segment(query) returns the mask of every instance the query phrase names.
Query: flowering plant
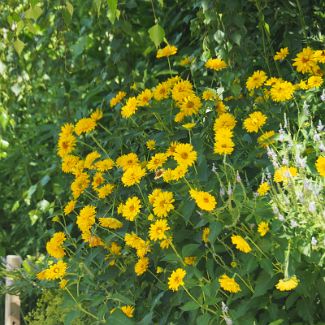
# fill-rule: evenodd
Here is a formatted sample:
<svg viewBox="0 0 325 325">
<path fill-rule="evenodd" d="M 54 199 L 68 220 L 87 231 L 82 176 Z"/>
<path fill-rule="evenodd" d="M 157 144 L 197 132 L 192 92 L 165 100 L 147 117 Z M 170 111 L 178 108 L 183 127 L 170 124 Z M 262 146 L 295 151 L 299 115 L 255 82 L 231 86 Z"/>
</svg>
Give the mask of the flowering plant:
<svg viewBox="0 0 325 325">
<path fill-rule="evenodd" d="M 325 51 L 305 48 L 292 61 L 299 74 L 290 81 L 279 77 L 269 76 L 260 69 L 247 78 L 245 88 L 241 89 L 240 83 L 231 72 L 231 63 L 219 58 L 208 58 L 204 68 L 191 59 L 180 58 L 182 65 L 180 73 L 165 80 L 141 91 L 120 92 L 110 99 L 110 104 L 94 110 L 88 116 L 62 126 L 58 143 L 58 154 L 62 160 L 62 170 L 71 180 L 71 197 L 53 221 L 62 228 L 53 234 L 46 247 L 49 256 L 45 267 L 37 273 L 37 278 L 45 284 L 57 279 L 67 302 L 75 303 L 78 309 L 73 315 L 97 323 L 123 322 L 132 324 L 134 319 L 140 324 L 187 322 L 202 324 L 230 323 L 241 324 L 288 324 L 300 319 L 313 324 L 322 318 L 320 304 L 324 302 L 321 277 L 324 253 L 324 217 L 323 187 L 325 170 L 324 161 L 323 129 L 319 125 L 315 145 L 311 145 L 310 135 L 315 133 L 321 106 L 319 100 Z M 169 45 L 157 52 L 158 60 L 166 57 L 170 67 L 177 51 L 176 47 Z M 281 49 L 274 59 L 284 64 L 289 50 Z M 228 90 L 222 86 L 231 83 L 239 86 Z M 194 69 L 203 78 L 191 78 Z M 301 235 L 297 240 L 294 220 Z M 305 106 L 313 107 L 306 116 Z M 309 188 L 302 192 L 308 181 Z M 284 141 L 291 146 L 283 147 Z"/>
</svg>

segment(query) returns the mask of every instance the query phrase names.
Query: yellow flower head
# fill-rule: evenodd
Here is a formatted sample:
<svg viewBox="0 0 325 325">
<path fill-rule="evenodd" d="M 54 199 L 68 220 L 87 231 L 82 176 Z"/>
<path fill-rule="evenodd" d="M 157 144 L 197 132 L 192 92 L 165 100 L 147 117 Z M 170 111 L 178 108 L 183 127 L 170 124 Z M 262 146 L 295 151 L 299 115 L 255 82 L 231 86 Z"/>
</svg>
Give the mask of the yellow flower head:
<svg viewBox="0 0 325 325">
<path fill-rule="evenodd" d="M 183 269 L 181 268 L 177 268 L 179 269 L 174 270 L 171 275 L 168 279 L 168 286 L 170 290 L 174 291 L 178 291 L 180 286 L 182 286 L 184 285 L 184 281 L 183 280 L 186 274 L 186 271 Z"/>
<path fill-rule="evenodd" d="M 108 158 L 101 160 L 96 162 L 95 164 L 95 168 L 99 171 L 104 172 L 112 169 L 114 165 L 114 161 L 112 159 Z"/>
<path fill-rule="evenodd" d="M 320 175 L 324 177 L 325 175 L 325 157 L 321 156 L 319 157 L 318 157 L 316 162 L 315 165 L 317 170 Z"/>
<path fill-rule="evenodd" d="M 268 191 L 269 191 L 270 187 L 268 183 L 266 182 L 264 182 L 260 184 L 257 190 L 257 192 L 259 195 L 260 196 L 265 196 Z"/>
<path fill-rule="evenodd" d="M 295 89 L 294 85 L 290 82 L 286 81 L 279 81 L 272 85 L 270 92 L 272 100 L 277 102 L 281 102 L 289 100 L 293 97 L 293 94 Z"/>
<path fill-rule="evenodd" d="M 260 88 L 264 83 L 267 79 L 267 76 L 265 72 L 261 70 L 257 70 L 259 71 L 255 71 L 252 76 L 249 77 L 246 82 L 246 88 L 250 91 Z"/>
<path fill-rule="evenodd" d="M 188 265 L 194 265 L 196 261 L 196 257 L 194 256 L 188 256 L 184 258 L 184 263 Z"/>
<path fill-rule="evenodd" d="M 180 109 L 184 116 L 191 116 L 198 113 L 202 105 L 201 101 L 199 97 L 193 94 L 191 94 L 183 98 L 181 102 L 179 102 Z"/>
<path fill-rule="evenodd" d="M 71 134 L 63 134 L 65 135 L 60 135 L 58 142 L 57 148 L 57 152 L 60 157 L 62 158 L 66 156 L 71 153 L 74 149 L 76 145 L 76 137 Z"/>
<path fill-rule="evenodd" d="M 146 272 L 148 268 L 149 264 L 149 258 L 147 257 L 142 257 L 141 259 L 140 257 L 138 261 L 135 265 L 134 269 L 137 276 L 140 276 Z"/>
<path fill-rule="evenodd" d="M 80 175 L 75 178 L 71 185 L 71 189 L 74 199 L 77 199 L 84 191 L 89 185 L 90 181 L 89 179 L 89 175 L 86 173 L 81 173 Z"/>
<path fill-rule="evenodd" d="M 115 97 L 110 100 L 110 107 L 114 107 L 115 106 L 122 101 L 122 100 L 126 95 L 127 94 L 123 91 L 119 91 Z"/>
<path fill-rule="evenodd" d="M 237 293 L 237 292 L 241 291 L 239 284 L 236 282 L 234 278 L 231 278 L 229 277 L 225 274 L 221 275 L 218 280 L 220 284 L 220 287 L 226 291 L 233 293 Z"/>
<path fill-rule="evenodd" d="M 171 192 L 165 191 L 167 192 L 162 192 L 157 195 L 154 201 L 153 206 L 153 210 L 154 214 L 158 217 L 167 217 L 168 213 L 175 208 L 174 207 L 173 203 L 175 200 L 174 201 L 173 193 Z"/>
<path fill-rule="evenodd" d="M 157 85 L 153 92 L 153 96 L 155 100 L 160 101 L 169 97 L 170 90 L 170 86 L 168 82 L 162 82 Z"/>
<path fill-rule="evenodd" d="M 189 192 L 192 199 L 194 199 L 199 208 L 205 211 L 210 211 L 214 210 L 217 202 L 216 201 L 215 197 L 210 194 L 210 193 L 202 191 L 199 191 L 192 189 Z"/>
<path fill-rule="evenodd" d="M 299 282 L 299 281 L 296 276 L 292 276 L 292 277 L 285 279 L 280 279 L 278 283 L 276 284 L 276 288 L 280 291 L 290 291 L 294 289 L 298 286 Z"/>
<path fill-rule="evenodd" d="M 54 264 L 48 268 L 44 274 L 44 279 L 49 280 L 54 280 L 58 279 L 63 278 L 66 273 L 67 268 L 67 264 L 61 260 Z"/>
<path fill-rule="evenodd" d="M 128 305 L 124 306 L 122 306 L 121 309 L 122 311 L 127 317 L 132 318 L 133 318 L 134 313 L 134 309 L 136 309 L 132 306 Z"/>
<path fill-rule="evenodd" d="M 196 126 L 196 123 L 187 123 L 185 124 L 184 124 L 181 126 L 188 130 L 190 130 Z"/>
<path fill-rule="evenodd" d="M 292 167 L 282 166 L 275 171 L 274 176 L 274 181 L 277 183 L 282 183 L 280 182 L 286 183 L 293 177 L 297 176 L 297 169 L 296 167 Z"/>
<path fill-rule="evenodd" d="M 88 169 L 92 169 L 94 168 L 93 164 L 96 159 L 100 158 L 100 154 L 96 151 L 89 153 L 86 157 L 84 161 L 84 168 Z"/>
<path fill-rule="evenodd" d="M 77 135 L 81 135 L 83 133 L 89 133 L 95 129 L 96 125 L 96 121 L 91 118 L 82 118 L 77 122 L 75 127 L 75 131 Z"/>
<path fill-rule="evenodd" d="M 205 67 L 209 69 L 211 69 L 217 71 L 221 70 L 227 67 L 227 65 L 224 60 L 217 58 L 213 58 L 215 59 L 210 58 L 205 64 Z"/>
<path fill-rule="evenodd" d="M 299 72 L 303 73 L 312 73 L 315 68 L 316 68 L 317 64 L 317 59 L 315 58 L 314 51 L 309 47 L 303 49 L 300 53 L 299 52 L 294 60 L 293 58 L 294 63 L 292 65 L 297 68 L 295 69 Z"/>
<path fill-rule="evenodd" d="M 64 214 L 67 215 L 71 213 L 75 208 L 76 202 L 75 200 L 72 200 L 70 201 L 65 205 L 64 210 Z"/>
<path fill-rule="evenodd" d="M 147 146 L 148 150 L 155 150 L 156 145 L 156 141 L 154 140 L 148 140 L 146 143 L 146 148 Z"/>
<path fill-rule="evenodd" d="M 272 130 L 264 133 L 260 136 L 259 136 L 257 140 L 260 146 L 264 148 L 265 148 L 270 145 L 274 143 L 275 139 L 274 141 L 275 132 Z"/>
<path fill-rule="evenodd" d="M 204 243 L 208 243 L 209 239 L 208 238 L 210 233 L 210 229 L 207 227 L 206 226 L 203 230 L 202 235 L 202 240 Z"/>
<path fill-rule="evenodd" d="M 235 115 L 233 115 L 229 113 L 224 113 L 220 115 L 219 116 L 215 121 L 214 126 L 214 131 L 217 132 L 221 129 L 227 129 L 232 130 L 235 126 L 237 122 L 234 116 Z"/>
<path fill-rule="evenodd" d="M 136 112 L 138 108 L 138 101 L 136 97 L 129 97 L 125 105 L 121 108 L 121 114 L 123 118 L 129 118 L 136 113 Z"/>
<path fill-rule="evenodd" d="M 277 61 L 282 61 L 286 58 L 289 53 L 288 47 L 284 47 L 286 48 L 281 48 L 274 56 L 274 60 Z"/>
<path fill-rule="evenodd" d="M 168 157 L 169 156 L 165 153 L 157 153 L 151 158 L 146 167 L 150 171 L 154 171 L 163 166 L 163 164 L 167 161 Z"/>
<path fill-rule="evenodd" d="M 127 170 L 129 168 L 134 166 L 139 165 L 139 160 L 138 156 L 134 153 L 131 153 L 120 156 L 121 157 L 117 158 L 116 163 L 117 166 L 123 169 L 123 171 Z"/>
<path fill-rule="evenodd" d="M 204 92 L 203 90 L 202 99 L 206 101 L 214 100 L 218 99 L 218 96 L 214 90 L 210 89 L 206 89 Z"/>
<path fill-rule="evenodd" d="M 255 132 L 257 133 L 259 130 L 265 123 L 267 119 L 267 116 L 266 116 L 262 113 L 258 111 L 251 113 L 248 118 L 245 119 L 243 124 L 245 129 L 250 133 Z"/>
<path fill-rule="evenodd" d="M 122 177 L 122 182 L 124 186 L 129 187 L 140 183 L 141 179 L 145 176 L 146 173 L 144 169 L 137 165 L 138 166 L 133 166 L 125 170 L 125 171 Z"/>
<path fill-rule="evenodd" d="M 160 58 L 167 57 L 174 55 L 177 53 L 177 47 L 168 44 L 168 45 L 163 48 L 158 50 L 157 53 L 156 58 Z"/>
<path fill-rule="evenodd" d="M 62 258 L 65 256 L 65 252 L 63 247 L 62 246 L 64 242 L 66 239 L 65 234 L 62 232 L 56 232 L 52 237 L 47 243 L 46 245 L 46 249 L 49 255 L 54 257 L 58 259 Z"/>
<path fill-rule="evenodd" d="M 188 144 L 186 144 L 181 143 L 176 145 L 175 149 L 174 158 L 177 162 L 179 165 L 192 166 L 195 162 L 197 159 L 197 153 L 194 149 L 192 145 L 187 143 Z"/>
<path fill-rule="evenodd" d="M 78 226 L 79 229 L 83 232 L 89 232 L 90 229 L 95 222 L 96 211 L 96 207 L 95 206 L 87 205 L 82 209 L 77 217 L 77 221 L 76 222 Z"/>
<path fill-rule="evenodd" d="M 140 211 L 141 207 L 142 207 L 141 202 L 139 198 L 135 196 L 128 198 L 124 205 L 123 203 L 122 215 L 124 218 L 130 221 L 134 221 Z"/>
<path fill-rule="evenodd" d="M 121 222 L 117 219 L 112 217 L 107 217 L 109 218 L 99 218 L 99 224 L 103 227 L 115 230 L 123 227 L 123 223 Z"/>
<path fill-rule="evenodd" d="M 169 227 L 166 219 L 161 219 L 159 220 L 158 220 L 154 223 L 150 225 L 149 234 L 149 238 L 154 241 L 166 239 L 167 237 L 165 233 L 167 231 L 171 228 Z"/>
<path fill-rule="evenodd" d="M 231 238 L 232 243 L 236 246 L 237 249 L 245 253 L 249 253 L 251 251 L 251 247 L 250 246 L 244 238 L 238 235 L 232 235 Z"/>
<path fill-rule="evenodd" d="M 189 96 L 194 95 L 193 90 L 193 86 L 190 81 L 181 79 L 173 86 L 172 93 L 172 97 L 174 101 L 178 102 L 182 102 L 184 98 Z"/>
<path fill-rule="evenodd" d="M 137 97 L 138 104 L 140 107 L 144 106 L 148 106 L 153 96 L 153 94 L 150 89 L 146 89 L 142 91 Z"/>
<path fill-rule="evenodd" d="M 100 109 L 96 109 L 90 116 L 90 118 L 94 120 L 94 121 L 98 121 L 98 120 L 102 119 L 103 115 L 103 111 Z"/>
<path fill-rule="evenodd" d="M 258 233 L 262 236 L 260 237 L 264 237 L 269 231 L 270 230 L 269 225 L 267 222 L 263 221 L 258 224 Z"/>
</svg>

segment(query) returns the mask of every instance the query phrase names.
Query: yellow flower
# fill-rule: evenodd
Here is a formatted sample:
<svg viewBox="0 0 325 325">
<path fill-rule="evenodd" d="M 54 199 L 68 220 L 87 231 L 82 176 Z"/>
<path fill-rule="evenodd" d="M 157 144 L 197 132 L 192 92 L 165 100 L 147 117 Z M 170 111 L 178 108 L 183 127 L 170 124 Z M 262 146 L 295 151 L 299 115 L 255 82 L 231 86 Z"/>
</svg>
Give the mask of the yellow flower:
<svg viewBox="0 0 325 325">
<path fill-rule="evenodd" d="M 266 116 L 262 113 L 258 111 L 250 114 L 248 118 L 245 119 L 243 124 L 245 129 L 250 133 L 255 132 L 257 133 L 259 130 L 265 123 L 267 119 L 267 116 Z"/>
<path fill-rule="evenodd" d="M 120 255 L 121 253 L 122 247 L 115 242 L 112 242 L 110 246 L 108 248 L 111 254 L 116 255 Z"/>
<path fill-rule="evenodd" d="M 102 110 L 97 108 L 90 116 L 90 118 L 94 120 L 94 121 L 98 121 L 98 120 L 102 119 L 103 115 L 103 111 Z"/>
<path fill-rule="evenodd" d="M 177 102 L 182 102 L 184 98 L 189 96 L 194 95 L 193 90 L 193 86 L 190 81 L 181 79 L 173 86 L 172 93 L 172 98 Z"/>
<path fill-rule="evenodd" d="M 286 58 L 289 53 L 288 47 L 284 47 L 286 48 L 281 48 L 274 56 L 274 60 L 277 61 L 282 61 Z"/>
<path fill-rule="evenodd" d="M 95 190 L 103 183 L 104 183 L 105 180 L 102 173 L 101 172 L 97 172 L 93 177 L 92 184 L 93 189 Z"/>
<path fill-rule="evenodd" d="M 150 241 L 151 240 L 155 241 L 159 240 L 162 240 L 166 238 L 166 236 L 165 232 L 169 230 L 170 228 L 168 225 L 166 218 L 161 220 L 158 220 L 154 223 L 150 225 L 149 234 Z"/>
<path fill-rule="evenodd" d="M 176 145 L 175 149 L 174 158 L 177 162 L 179 165 L 190 166 L 194 164 L 194 163 L 197 159 L 197 154 L 192 145 L 187 143 L 188 144 L 186 144 L 181 143 Z"/>
<path fill-rule="evenodd" d="M 62 289 L 64 289 L 66 286 L 68 282 L 66 279 L 62 279 L 59 284 L 59 287 Z"/>
<path fill-rule="evenodd" d="M 83 232 L 88 232 L 92 226 L 95 222 L 96 208 L 95 206 L 87 205 L 82 209 L 77 217 L 77 221 L 76 222 L 78 226 L 79 229 Z"/>
<path fill-rule="evenodd" d="M 292 276 L 292 277 L 285 279 L 280 279 L 278 283 L 276 284 L 276 288 L 280 291 L 290 291 L 294 289 L 298 286 L 299 281 L 296 276 Z"/>
<path fill-rule="evenodd" d="M 157 188 L 156 189 L 155 188 L 149 196 L 148 195 L 148 199 L 150 203 L 150 204 L 154 204 L 155 201 L 159 194 L 163 192 L 161 189 Z"/>
<path fill-rule="evenodd" d="M 300 53 L 299 52 L 294 60 L 293 58 L 294 63 L 292 65 L 295 67 L 298 72 L 305 73 L 312 73 L 314 69 L 315 69 L 317 65 L 317 61 L 315 60 L 314 51 L 310 48 L 308 47 L 303 49 Z"/>
<path fill-rule="evenodd" d="M 159 265 L 156 269 L 156 273 L 159 274 L 163 272 L 165 270 L 161 267 Z"/>
<path fill-rule="evenodd" d="M 92 169 L 94 168 L 93 164 L 96 159 L 100 158 L 101 155 L 96 151 L 89 153 L 86 157 L 84 161 L 84 168 L 88 169 Z"/>
<path fill-rule="evenodd" d="M 191 94 L 183 98 L 181 102 L 179 102 L 180 109 L 184 116 L 191 116 L 198 113 L 198 112 L 202 105 L 201 101 L 199 97 L 193 94 Z"/>
<path fill-rule="evenodd" d="M 188 167 L 185 165 L 179 165 L 173 170 L 171 170 L 171 180 L 177 181 L 185 176 L 188 171 Z M 165 175 L 166 174 L 163 174 L 163 178 Z M 165 178 L 164 179 L 165 181 Z"/>
<path fill-rule="evenodd" d="M 152 157 L 146 166 L 149 171 L 154 171 L 158 169 L 158 168 L 163 166 L 163 164 L 167 161 L 168 157 L 169 156 L 165 153 L 157 153 Z"/>
<path fill-rule="evenodd" d="M 46 249 L 49 255 L 54 257 L 58 259 L 62 258 L 65 256 L 65 252 L 63 247 L 62 246 L 64 242 L 66 239 L 65 234 L 62 232 L 56 232 L 52 237 L 47 243 L 46 245 Z"/>
<path fill-rule="evenodd" d="M 225 274 L 221 275 L 218 280 L 220 284 L 220 287 L 226 291 L 233 293 L 237 293 L 237 292 L 241 291 L 239 284 L 236 282 L 234 278 L 231 278 L 229 277 Z"/>
<path fill-rule="evenodd" d="M 166 249 L 169 248 L 169 247 L 172 243 L 172 237 L 167 237 L 167 238 L 163 240 L 160 242 L 160 246 L 162 249 Z"/>
<path fill-rule="evenodd" d="M 269 231 L 270 230 L 269 225 L 267 222 L 263 221 L 258 224 L 258 233 L 262 236 L 260 237 L 264 237 Z"/>
<path fill-rule="evenodd" d="M 99 218 L 99 224 L 103 227 L 104 227 L 115 230 L 123 227 L 123 223 L 118 220 L 118 219 L 110 217 L 106 218 Z"/>
<path fill-rule="evenodd" d="M 64 157 L 73 151 L 76 145 L 76 137 L 71 134 L 65 134 L 63 135 L 61 134 L 58 141 L 58 155 L 62 158 Z"/>
<path fill-rule="evenodd" d="M 275 132 L 272 130 L 264 133 L 260 136 L 259 136 L 257 140 L 260 146 L 264 148 L 265 148 L 270 145 L 274 143 L 274 138 Z"/>
<path fill-rule="evenodd" d="M 67 268 L 67 264 L 61 260 L 54 264 L 47 269 L 45 275 L 45 279 L 48 280 L 54 280 L 58 279 L 63 278 L 66 273 Z"/>
<path fill-rule="evenodd" d="M 64 214 L 67 215 L 71 213 L 74 209 L 76 204 L 76 201 L 74 200 L 69 201 L 65 206 L 64 209 Z"/>
<path fill-rule="evenodd" d="M 125 171 L 122 177 L 122 181 L 123 185 L 129 187 L 140 183 L 141 179 L 145 176 L 145 170 L 139 166 L 133 166 L 125 170 Z"/>
<path fill-rule="evenodd" d="M 83 133 L 88 133 L 94 130 L 96 126 L 96 121 L 95 121 L 91 118 L 82 118 L 77 122 L 75 127 L 75 131 L 77 135 L 81 135 Z"/>
<path fill-rule="evenodd" d="M 123 171 L 127 170 L 129 168 L 134 166 L 139 165 L 139 161 L 138 156 L 134 153 L 131 153 L 120 156 L 121 157 L 117 158 L 116 163 L 117 166 L 123 169 Z"/>
<path fill-rule="evenodd" d="M 130 221 L 134 221 L 140 211 L 140 210 L 142 206 L 140 201 L 138 197 L 134 196 L 129 198 L 128 198 L 124 205 L 123 204 L 122 214 L 124 218 Z"/>
<path fill-rule="evenodd" d="M 141 257 L 136 264 L 134 269 L 137 276 L 140 276 L 147 271 L 149 264 L 149 258 L 147 257 Z"/>
<path fill-rule="evenodd" d="M 125 305 L 127 306 L 122 306 L 121 309 L 122 311 L 127 317 L 132 318 L 133 318 L 134 312 L 134 307 L 129 305 Z"/>
<path fill-rule="evenodd" d="M 177 53 L 177 47 L 168 44 L 168 45 L 163 48 L 158 50 L 157 53 L 156 58 L 160 58 L 167 57 L 174 55 Z"/>
<path fill-rule="evenodd" d="M 191 64 L 194 60 L 194 59 L 188 56 L 186 56 L 182 58 L 179 64 L 182 66 L 185 66 Z"/>
<path fill-rule="evenodd" d="M 257 70 L 259 71 L 255 71 L 252 76 L 249 77 L 246 82 L 246 88 L 250 91 L 260 88 L 264 83 L 267 79 L 267 76 L 265 72 L 261 70 Z"/>
<path fill-rule="evenodd" d="M 231 137 L 232 136 L 226 136 L 232 133 L 231 132 L 231 131 L 227 129 L 222 129 L 222 132 L 219 131 L 215 139 L 216 140 L 214 146 L 214 153 L 222 155 L 227 155 L 231 154 L 234 150 L 234 147 L 235 145 Z"/>
<path fill-rule="evenodd" d="M 320 76 L 312 76 L 308 78 L 307 83 L 308 88 L 319 88 L 323 83 L 323 78 Z"/>
<path fill-rule="evenodd" d="M 236 246 L 237 249 L 245 253 L 249 253 L 251 251 L 251 247 L 250 246 L 243 237 L 242 237 L 238 235 L 232 235 L 231 238 L 232 243 Z"/>
<path fill-rule="evenodd" d="M 194 256 L 188 256 L 184 258 L 184 263 L 188 265 L 194 265 L 196 261 L 196 257 Z"/>
<path fill-rule="evenodd" d="M 72 155 L 65 155 L 62 160 L 62 164 L 61 168 L 64 173 L 71 173 L 75 174 L 76 170 L 76 166 L 77 166 L 82 162 L 79 157 Z"/>
<path fill-rule="evenodd" d="M 159 83 L 156 87 L 153 92 L 153 96 L 155 100 L 160 101 L 169 97 L 170 87 L 168 83 L 166 82 L 162 82 L 164 83 Z"/>
<path fill-rule="evenodd" d="M 265 196 L 268 191 L 269 191 L 270 187 L 268 183 L 266 182 L 264 182 L 260 184 L 257 190 L 257 192 L 259 195 L 260 196 Z"/>
<path fill-rule="evenodd" d="M 226 113 L 227 109 L 227 108 L 224 103 L 220 100 L 217 100 L 215 104 L 215 107 L 218 114 L 221 114 Z"/>
<path fill-rule="evenodd" d="M 183 280 L 186 274 L 186 272 L 184 269 L 180 268 L 174 270 L 171 275 L 168 279 L 168 285 L 169 289 L 173 291 L 177 291 L 179 290 L 179 286 L 183 286 L 184 285 L 184 281 Z"/>
<path fill-rule="evenodd" d="M 274 181 L 277 183 L 282 183 L 280 182 L 287 183 L 290 178 L 297 176 L 297 168 L 293 167 L 290 167 L 282 166 L 275 171 L 274 176 Z"/>
<path fill-rule="evenodd" d="M 215 59 L 210 58 L 205 64 L 205 67 L 209 69 L 211 69 L 217 71 L 221 70 L 227 67 L 227 65 L 224 60 L 217 58 L 213 58 Z"/>
<path fill-rule="evenodd" d="M 146 148 L 147 146 L 148 150 L 155 150 L 156 142 L 155 140 L 148 140 L 146 143 Z"/>
<path fill-rule="evenodd" d="M 215 91 L 210 89 L 206 89 L 203 93 L 202 95 L 202 99 L 208 101 L 212 100 L 216 100 L 218 97 L 218 96 Z"/>
<path fill-rule="evenodd" d="M 112 169 L 114 165 L 114 161 L 112 159 L 108 158 L 106 158 L 106 159 L 98 161 L 95 164 L 96 169 L 99 171 L 104 172 Z"/>
<path fill-rule="evenodd" d="M 154 214 L 158 217 L 167 217 L 168 213 L 172 210 L 174 209 L 173 201 L 174 202 L 175 201 L 173 197 L 173 193 L 171 192 L 165 191 L 167 192 L 162 192 L 158 194 L 154 201 L 153 206 L 153 210 Z"/>
<path fill-rule="evenodd" d="M 114 107 L 115 106 L 119 103 L 120 103 L 122 99 L 126 96 L 126 93 L 123 91 L 119 91 L 115 97 L 110 100 L 110 107 Z"/>
<path fill-rule="evenodd" d="M 234 116 L 235 115 L 233 115 L 229 113 L 223 113 L 215 120 L 214 127 L 214 131 L 217 132 L 221 129 L 227 129 L 232 130 L 235 126 L 237 122 Z"/>
<path fill-rule="evenodd" d="M 137 101 L 136 97 L 129 97 L 125 105 L 121 108 L 121 114 L 123 118 L 129 118 L 133 115 L 134 115 L 138 108 L 137 105 L 138 105 L 138 101 Z"/>
<path fill-rule="evenodd" d="M 204 243 L 208 243 L 209 239 L 208 238 L 210 233 L 210 229 L 207 227 L 206 226 L 203 230 L 202 235 L 202 240 Z"/>
<path fill-rule="evenodd" d="M 314 60 L 320 63 L 325 63 L 325 50 L 318 50 L 314 51 Z"/>
<path fill-rule="evenodd" d="M 89 180 L 89 175 L 86 173 L 81 173 L 80 175 L 75 178 L 71 185 L 71 189 L 74 199 L 77 199 L 84 191 L 89 185 L 90 181 Z"/>
<path fill-rule="evenodd" d="M 294 85 L 290 82 L 286 81 L 278 81 L 280 82 L 276 82 L 272 87 L 270 91 L 271 97 L 273 101 L 280 102 L 284 101 L 289 100 L 293 97 L 293 94 L 295 89 Z"/>
<path fill-rule="evenodd" d="M 138 105 L 141 106 L 148 106 L 151 99 L 152 99 L 153 95 L 153 93 L 148 89 L 144 89 L 137 97 Z"/>
<path fill-rule="evenodd" d="M 196 126 L 196 123 L 187 123 L 185 124 L 184 124 L 181 126 L 188 130 L 190 130 Z"/>
<path fill-rule="evenodd" d="M 321 156 L 319 157 L 318 157 L 316 162 L 315 165 L 317 170 L 320 175 L 324 177 L 325 175 L 325 157 Z"/>
<path fill-rule="evenodd" d="M 205 211 L 210 211 L 214 210 L 216 205 L 216 198 L 207 192 L 194 190 L 195 189 L 191 189 L 189 192 L 192 199 L 194 199 L 199 208 Z"/>
</svg>

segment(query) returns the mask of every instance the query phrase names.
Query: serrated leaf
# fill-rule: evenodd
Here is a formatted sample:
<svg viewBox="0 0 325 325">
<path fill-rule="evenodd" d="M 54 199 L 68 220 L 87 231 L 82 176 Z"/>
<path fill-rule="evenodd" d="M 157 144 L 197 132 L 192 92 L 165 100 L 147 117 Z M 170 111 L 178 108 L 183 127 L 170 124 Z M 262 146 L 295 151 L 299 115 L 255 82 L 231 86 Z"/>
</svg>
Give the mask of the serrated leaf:
<svg viewBox="0 0 325 325">
<path fill-rule="evenodd" d="M 158 24 L 156 24 L 148 30 L 149 35 L 151 40 L 152 40 L 156 47 L 157 49 L 158 47 L 164 39 L 165 35 L 165 32 L 163 28 Z"/>
<path fill-rule="evenodd" d="M 133 321 L 123 314 L 123 312 L 119 310 L 115 310 L 112 315 L 107 319 L 107 324 L 122 325 L 133 325 L 135 324 Z"/>
<path fill-rule="evenodd" d="M 23 42 L 19 39 L 17 39 L 13 44 L 14 47 L 18 55 L 20 56 L 22 51 L 23 51 L 24 47 L 25 47 L 25 43 Z"/>
</svg>

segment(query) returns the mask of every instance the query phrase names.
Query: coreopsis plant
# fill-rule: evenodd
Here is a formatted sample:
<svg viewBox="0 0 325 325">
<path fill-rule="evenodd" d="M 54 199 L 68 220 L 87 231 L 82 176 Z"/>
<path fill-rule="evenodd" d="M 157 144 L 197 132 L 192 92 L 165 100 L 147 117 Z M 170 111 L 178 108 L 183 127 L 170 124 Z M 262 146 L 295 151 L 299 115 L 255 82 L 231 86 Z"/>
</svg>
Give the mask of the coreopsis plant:
<svg viewBox="0 0 325 325">
<path fill-rule="evenodd" d="M 304 113 L 301 108 L 305 99 L 312 108 L 307 119 L 310 127 L 320 119 L 320 99 L 324 51 L 307 48 L 297 55 L 292 66 L 286 60 L 289 49 L 281 49 L 273 60 L 295 67 L 300 75 L 290 76 L 270 75 L 259 69 L 244 79 L 241 94 L 235 94 L 221 86 L 228 81 L 231 64 L 221 57 L 210 58 L 195 71 L 202 75 L 193 80 L 185 63 L 180 73 L 139 91 L 122 89 L 102 107 L 90 111 L 88 116 L 62 126 L 58 143 L 58 154 L 62 161 L 62 171 L 70 181 L 71 195 L 54 221 L 54 227 L 59 229 L 47 243 L 48 265 L 36 275 L 43 285 L 51 283 L 65 291 L 67 302 L 76 304 L 75 317 L 84 317 L 92 323 L 161 324 L 177 323 L 210 324 L 291 324 L 300 320 L 313 324 L 322 318 L 323 281 L 321 276 L 324 254 L 324 207 L 322 196 L 324 181 L 324 145 L 321 140 L 323 130 L 320 126 L 314 143 L 310 142 L 310 135 L 316 128 L 305 129 Z M 178 49 L 171 44 L 157 52 L 157 57 L 170 65 Z M 287 133 L 280 127 L 286 124 Z"/>
</svg>

